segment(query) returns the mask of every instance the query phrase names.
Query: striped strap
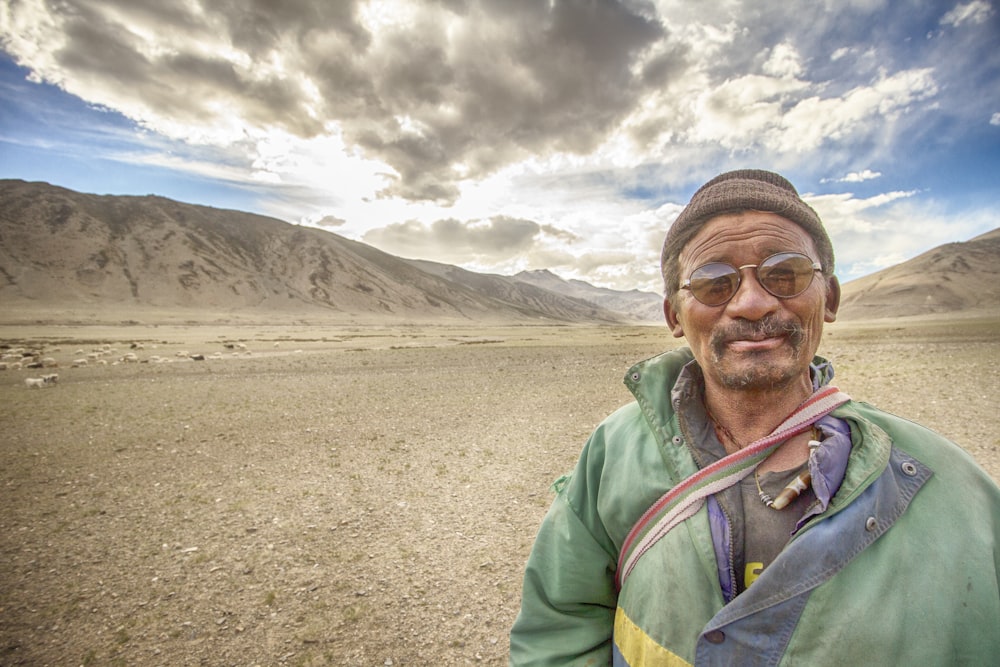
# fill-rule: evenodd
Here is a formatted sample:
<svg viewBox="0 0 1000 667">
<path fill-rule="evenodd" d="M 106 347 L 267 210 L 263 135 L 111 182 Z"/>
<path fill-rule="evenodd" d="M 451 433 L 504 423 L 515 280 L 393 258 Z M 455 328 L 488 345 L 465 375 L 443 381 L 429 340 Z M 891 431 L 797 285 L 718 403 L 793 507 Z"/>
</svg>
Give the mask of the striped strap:
<svg viewBox="0 0 1000 667">
<path fill-rule="evenodd" d="M 665 493 L 640 517 L 627 536 L 620 552 L 615 584 L 620 588 L 640 557 L 673 528 L 696 513 L 701 507 L 706 497 L 728 488 L 748 475 L 781 444 L 790 438 L 809 429 L 819 419 L 851 399 L 835 387 L 827 386 L 821 388 L 805 401 L 770 434 L 698 471 Z"/>
</svg>

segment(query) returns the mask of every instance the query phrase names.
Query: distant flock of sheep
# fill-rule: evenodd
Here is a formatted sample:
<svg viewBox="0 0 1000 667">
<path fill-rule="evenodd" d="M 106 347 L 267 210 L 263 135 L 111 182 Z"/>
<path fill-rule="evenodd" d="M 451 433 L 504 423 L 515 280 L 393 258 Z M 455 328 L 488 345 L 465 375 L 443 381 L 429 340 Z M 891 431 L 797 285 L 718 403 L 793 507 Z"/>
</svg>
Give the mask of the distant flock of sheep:
<svg viewBox="0 0 1000 667">
<path fill-rule="evenodd" d="M 142 360 L 135 351 L 145 349 L 142 343 L 132 343 L 129 351 L 121 354 L 108 343 L 89 352 L 79 349 L 74 352 L 69 367 L 76 368 L 92 365 L 113 365 L 135 363 L 165 363 L 183 360 L 204 361 L 208 359 L 223 359 L 223 352 L 218 352 L 208 355 L 179 351 L 172 357 L 163 357 L 154 354 Z M 44 351 L 28 348 L 12 348 L 4 350 L 0 356 L 0 371 L 31 369 L 51 369 L 61 366 L 55 358 L 45 354 L 57 354 L 61 352 L 60 347 Z M 53 386 L 58 382 L 58 373 L 49 373 L 38 377 L 28 377 L 23 380 L 27 389 L 38 389 Z M 225 348 L 232 351 L 232 356 L 250 355 L 246 345 L 240 342 L 222 343 Z M 274 346 L 279 347 L 277 341 Z"/>
</svg>

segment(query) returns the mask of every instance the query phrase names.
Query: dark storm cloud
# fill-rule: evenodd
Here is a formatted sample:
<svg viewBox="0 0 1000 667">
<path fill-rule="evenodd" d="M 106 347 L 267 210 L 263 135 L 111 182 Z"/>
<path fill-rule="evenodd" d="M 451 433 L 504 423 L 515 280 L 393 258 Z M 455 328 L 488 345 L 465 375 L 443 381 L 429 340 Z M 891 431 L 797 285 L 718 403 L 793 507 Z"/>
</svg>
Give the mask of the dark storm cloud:
<svg viewBox="0 0 1000 667">
<path fill-rule="evenodd" d="M 55 52 L 56 59 L 68 73 L 90 76 L 109 76 L 126 85 L 140 84 L 145 81 L 152 63 L 135 48 L 136 36 L 83 5 L 67 16 L 64 25 L 65 45 Z"/>
<path fill-rule="evenodd" d="M 438 15 L 418 18 L 416 29 L 387 34 L 366 58 L 374 95 L 366 108 L 367 122 L 347 122 L 346 135 L 394 167 L 401 177 L 386 192 L 408 198 L 447 201 L 455 196 L 453 165 L 460 164 L 469 176 L 479 176 L 527 155 L 559 150 L 582 153 L 592 150 L 617 121 L 628 112 L 643 89 L 641 80 L 630 72 L 630 66 L 645 47 L 663 36 L 661 26 L 614 3 L 556 2 L 551 8 L 545 3 L 472 3 L 465 9 L 460 27 L 449 31 Z M 329 84 L 325 98 L 330 105 L 339 104 L 339 97 Z"/>
<path fill-rule="evenodd" d="M 384 194 L 448 203 L 457 197 L 456 180 L 481 176 L 526 156 L 558 151 L 585 153 L 594 149 L 629 111 L 648 86 L 677 70 L 672 56 L 661 56 L 644 68 L 637 65 L 650 46 L 665 38 L 664 30 L 645 3 L 571 0 L 412 3 L 398 25 L 393 14 L 375 31 L 360 2 L 315 0 L 175 3 L 150 0 L 100 2 L 83 0 L 74 4 L 50 2 L 46 10 L 62 27 L 62 45 L 56 57 L 67 78 L 78 81 L 76 93 L 111 88 L 133 118 L 156 127 L 157 117 L 176 124 L 244 123 L 248 129 L 278 127 L 300 137 L 315 136 L 337 126 L 347 142 L 396 170 Z"/>
<path fill-rule="evenodd" d="M 85 2 L 73 5 L 53 4 L 52 12 L 62 14 L 64 44 L 54 55 L 68 76 L 77 80 L 81 86 L 115 87 L 119 96 L 130 97 L 152 115 L 168 118 L 171 122 L 196 125 L 226 115 L 241 119 L 248 126 L 276 126 L 303 137 L 316 134 L 323 130 L 323 120 L 309 116 L 301 85 L 294 77 L 277 73 L 265 74 L 251 63 L 276 53 L 283 40 L 293 38 L 318 12 L 291 13 L 296 3 L 210 3 L 201 17 L 164 2 Z M 222 48 L 230 45 L 243 49 L 250 67 L 238 66 Z M 121 12 L 109 19 L 108 7 L 117 7 Z M 151 120 L 140 113 L 139 121 Z"/>
</svg>

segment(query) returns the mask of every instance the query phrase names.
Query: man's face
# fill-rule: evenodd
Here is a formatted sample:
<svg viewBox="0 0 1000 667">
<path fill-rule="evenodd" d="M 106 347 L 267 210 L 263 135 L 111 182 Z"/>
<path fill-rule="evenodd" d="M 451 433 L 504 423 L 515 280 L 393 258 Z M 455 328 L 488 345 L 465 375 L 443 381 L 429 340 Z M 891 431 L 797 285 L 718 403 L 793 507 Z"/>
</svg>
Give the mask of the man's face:
<svg viewBox="0 0 1000 667">
<path fill-rule="evenodd" d="M 743 269 L 741 284 L 733 297 L 721 306 L 705 306 L 687 290 L 680 290 L 672 305 L 669 300 L 663 305 L 667 321 L 674 335 L 686 338 L 710 386 L 730 390 L 756 391 L 789 388 L 796 382 L 808 383 L 808 367 L 819 345 L 824 321 L 833 323 L 839 303 L 839 286 L 835 278 L 825 279 L 818 271 L 804 293 L 783 300 L 767 292 L 760 284 L 753 269 Z M 774 213 L 750 211 L 713 217 L 686 245 L 679 256 L 680 274 L 682 282 L 697 268 L 709 262 L 723 262 L 736 267 L 755 264 L 778 252 L 799 252 L 818 262 L 818 256 L 810 235 L 796 224 Z"/>
</svg>

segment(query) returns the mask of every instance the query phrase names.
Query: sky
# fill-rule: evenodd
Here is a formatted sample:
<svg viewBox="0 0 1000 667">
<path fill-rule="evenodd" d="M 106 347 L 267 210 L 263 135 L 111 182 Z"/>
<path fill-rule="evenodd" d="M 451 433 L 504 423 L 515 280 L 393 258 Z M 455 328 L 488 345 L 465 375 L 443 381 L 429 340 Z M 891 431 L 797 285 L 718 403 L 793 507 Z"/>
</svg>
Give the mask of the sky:
<svg viewBox="0 0 1000 667">
<path fill-rule="evenodd" d="M 785 174 L 821 216 L 833 241 L 842 283 L 898 263 L 944 243 L 965 241 L 1000 226 L 1000 0 L 820 0 L 800 3 L 772 0 L 5 0 L 0 3 L 0 178 L 42 181 L 92 194 L 158 195 L 189 203 L 252 212 L 323 229 L 403 257 L 426 259 L 502 275 L 540 268 L 609 288 L 660 291 L 659 252 L 666 231 L 696 189 L 718 173 L 748 166 Z"/>
</svg>

